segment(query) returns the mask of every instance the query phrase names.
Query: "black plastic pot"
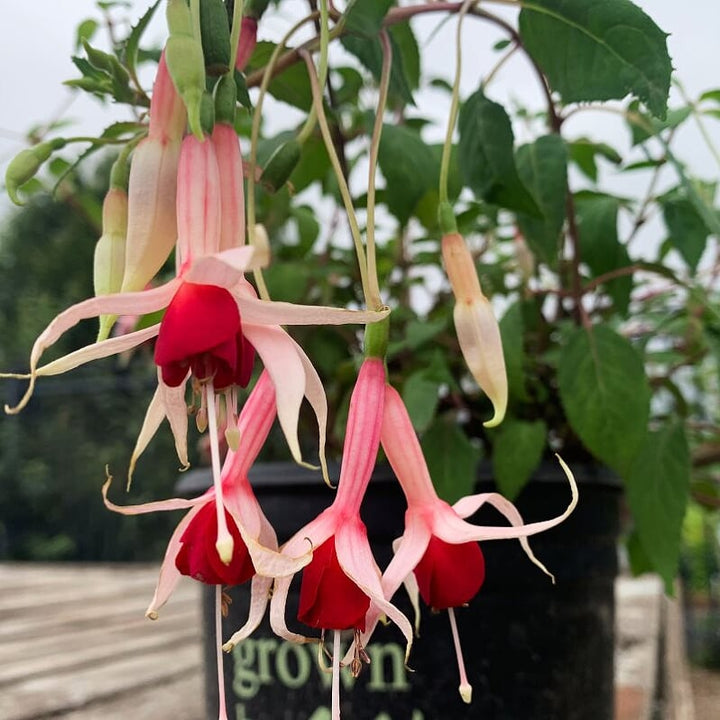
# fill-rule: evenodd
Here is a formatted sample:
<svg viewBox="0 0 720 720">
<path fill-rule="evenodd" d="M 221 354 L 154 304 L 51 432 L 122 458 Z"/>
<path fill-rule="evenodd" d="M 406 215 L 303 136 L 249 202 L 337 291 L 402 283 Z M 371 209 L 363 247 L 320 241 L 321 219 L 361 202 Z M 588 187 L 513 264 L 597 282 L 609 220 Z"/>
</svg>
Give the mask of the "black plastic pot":
<svg viewBox="0 0 720 720">
<path fill-rule="evenodd" d="M 557 528 L 530 539 L 535 554 L 555 575 L 556 585 L 528 560 L 517 541 L 485 541 L 486 581 L 478 596 L 467 607 L 456 610 L 469 680 L 474 688 L 472 705 L 464 704 L 458 694 L 458 675 L 447 613 L 433 614 L 424 608 L 419 639 L 415 642 L 410 661 L 411 673 L 403 666 L 404 642 L 398 628 L 379 626 L 367 650 L 372 662 L 354 682 L 346 675 L 341 695 L 343 717 L 359 720 L 428 720 L 481 718 L 485 720 L 613 720 L 614 582 L 617 571 L 616 543 L 619 530 L 619 486 L 615 477 L 595 468 L 572 467 L 581 487 L 579 504 L 570 518 Z M 266 621 L 250 639 L 239 645 L 225 663 L 228 710 L 232 720 L 329 720 L 330 678 L 317 668 L 315 645 L 292 645 L 275 637 Z M 251 475 L 253 487 L 281 542 L 332 502 L 332 493 L 316 475 L 296 466 L 282 463 L 257 466 Z M 380 568 L 389 562 L 392 540 L 401 534 L 406 502 L 390 469 L 382 467 L 372 479 L 362 512 Z M 527 523 L 560 515 L 570 499 L 569 486 L 559 467 L 544 465 L 516 502 Z M 207 718 L 217 717 L 217 688 L 215 672 L 214 594 L 211 588 L 205 595 L 206 617 Z M 248 587 L 230 589 L 233 602 L 223 626 L 226 638 L 247 618 Z M 207 472 L 184 478 L 179 489 L 187 495 L 208 486 Z M 471 521 L 484 524 L 505 524 L 494 510 L 481 510 Z M 299 576 L 288 603 L 287 621 L 291 627 L 296 611 Z M 393 601 L 412 619 L 410 606 L 402 589 Z M 493 490 L 490 481 L 479 481 L 478 492 Z"/>
</svg>

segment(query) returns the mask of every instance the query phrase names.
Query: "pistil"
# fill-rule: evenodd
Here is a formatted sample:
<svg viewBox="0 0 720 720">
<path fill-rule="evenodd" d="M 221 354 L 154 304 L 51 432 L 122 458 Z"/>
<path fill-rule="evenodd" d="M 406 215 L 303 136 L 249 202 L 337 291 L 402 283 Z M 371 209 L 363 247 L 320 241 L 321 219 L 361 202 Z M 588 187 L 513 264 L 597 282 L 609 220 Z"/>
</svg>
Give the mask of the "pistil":
<svg viewBox="0 0 720 720">
<path fill-rule="evenodd" d="M 203 399 L 207 404 L 207 414 L 210 443 L 211 460 L 218 528 L 216 548 L 221 561 L 227 565 L 231 562 L 234 548 L 234 542 L 227 526 L 223 496 L 221 477 L 221 466 L 219 454 L 219 445 L 216 406 L 213 381 L 210 379 L 205 382 L 204 387 Z"/>
<path fill-rule="evenodd" d="M 462 699 L 468 705 L 472 699 L 472 687 L 467 678 L 462 650 L 453 607 L 447 609 L 450 622 L 453 640 L 455 648 L 458 666 L 460 683 L 458 688 Z"/>
</svg>

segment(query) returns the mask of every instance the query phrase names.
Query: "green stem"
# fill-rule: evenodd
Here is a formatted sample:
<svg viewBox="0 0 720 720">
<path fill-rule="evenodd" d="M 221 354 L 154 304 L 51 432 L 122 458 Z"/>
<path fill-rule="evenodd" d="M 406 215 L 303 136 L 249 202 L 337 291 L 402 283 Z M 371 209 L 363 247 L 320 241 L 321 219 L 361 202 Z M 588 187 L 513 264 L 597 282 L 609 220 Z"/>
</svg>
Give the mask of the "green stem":
<svg viewBox="0 0 720 720">
<path fill-rule="evenodd" d="M 370 293 L 368 283 L 366 258 L 360 231 L 352 202 L 352 198 L 337 155 L 322 104 L 322 94 L 314 64 L 310 53 L 306 50 L 302 50 L 300 54 L 307 66 L 313 97 L 313 102 L 317 110 L 322 137 L 338 183 L 338 187 L 345 207 L 357 257 L 366 306 L 370 307 Z"/>
<path fill-rule="evenodd" d="M 233 8 L 233 12 L 230 43 L 231 51 L 229 69 L 229 73 L 231 77 L 233 76 L 236 62 L 240 39 L 244 4 L 244 0 L 235 0 Z"/>
<path fill-rule="evenodd" d="M 376 115 L 370 149 L 367 200 L 367 226 L 366 230 L 367 266 L 370 296 L 369 300 L 371 309 L 379 310 L 383 305 L 380 294 L 376 260 L 375 233 L 375 184 L 379 147 L 382 131 L 383 121 L 388 94 L 390 74 L 392 63 L 392 48 L 387 31 L 383 30 L 380 35 L 383 54 L 383 58 Z"/>
<path fill-rule="evenodd" d="M 463 21 L 469 9 L 478 0 L 465 0 L 459 12 L 456 34 L 456 46 L 455 50 L 456 60 L 456 68 L 452 91 L 452 96 L 447 128 L 441 162 L 439 185 L 439 200 L 440 204 L 448 202 L 448 178 L 453 136 L 459 108 L 459 94 L 462 64 L 462 52 L 461 33 Z"/>
<path fill-rule="evenodd" d="M 329 23 L 328 0 L 321 0 L 320 5 L 320 57 L 318 67 L 319 82 L 321 88 L 325 87 L 328 70 Z M 302 145 L 306 141 L 313 131 L 317 122 L 317 113 L 314 104 L 302 128 L 297 137 L 298 142 Z"/>
<path fill-rule="evenodd" d="M 275 48 L 265 68 L 259 94 L 255 107 L 251 132 L 250 156 L 248 162 L 247 207 L 248 240 L 250 245 L 254 244 L 255 222 L 255 170 L 257 162 L 257 149 L 263 104 L 267 89 L 272 78 L 275 65 L 290 38 L 306 23 L 318 17 L 318 13 L 312 13 L 292 26 Z M 260 274 L 256 272 L 255 277 Z"/>
</svg>

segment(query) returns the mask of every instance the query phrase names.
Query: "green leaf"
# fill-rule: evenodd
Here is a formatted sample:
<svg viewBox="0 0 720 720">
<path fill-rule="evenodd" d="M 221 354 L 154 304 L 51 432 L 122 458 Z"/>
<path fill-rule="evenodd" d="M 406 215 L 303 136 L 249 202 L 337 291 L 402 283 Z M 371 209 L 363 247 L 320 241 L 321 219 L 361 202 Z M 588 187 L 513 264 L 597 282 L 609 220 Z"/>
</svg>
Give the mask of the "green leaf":
<svg viewBox="0 0 720 720">
<path fill-rule="evenodd" d="M 413 212 L 418 202 L 431 187 L 437 174 L 432 152 L 417 133 L 405 127 L 385 124 L 383 128 L 378 157 L 381 170 L 386 181 L 385 200 L 391 213 L 399 220 L 402 225 L 406 224 Z"/>
<path fill-rule="evenodd" d="M 391 37 L 400 53 L 405 72 L 404 73 L 406 80 L 411 90 L 415 90 L 419 87 L 421 75 L 421 57 L 417 40 L 409 23 L 405 22 L 392 26 L 389 30 Z"/>
<path fill-rule="evenodd" d="M 300 159 L 290 178 L 294 190 L 299 193 L 314 182 L 324 180 L 331 166 L 327 151 L 321 137 L 317 136 L 310 136 L 303 144 Z"/>
<path fill-rule="evenodd" d="M 372 2 L 355 2 L 345 16 L 345 27 L 348 32 L 358 34 L 370 38 L 374 38 L 381 29 L 384 18 L 393 3 L 393 0 L 375 0 Z"/>
<path fill-rule="evenodd" d="M 684 427 L 679 422 L 649 433 L 626 478 L 627 498 L 632 511 L 638 536 L 645 554 L 664 581 L 668 592 L 672 592 L 672 584 L 678 569 L 682 523 L 689 496 L 690 470 L 690 454 Z"/>
<path fill-rule="evenodd" d="M 700 97 L 698 101 L 712 101 L 720 104 L 720 89 L 716 89 L 703 92 Z"/>
<path fill-rule="evenodd" d="M 661 120 L 652 117 L 642 112 L 637 101 L 633 101 L 628 108 L 627 118 L 631 131 L 633 145 L 639 144 L 650 138 L 655 136 L 666 130 L 677 128 L 692 115 L 692 108 L 688 106 L 669 110 L 665 118 Z"/>
<path fill-rule="evenodd" d="M 541 420 L 530 422 L 507 418 L 496 430 L 491 431 L 493 471 L 495 481 L 501 493 L 510 500 L 514 500 L 540 464 L 547 441 L 547 425 Z"/>
<path fill-rule="evenodd" d="M 339 40 L 346 50 L 357 58 L 364 67 L 369 70 L 377 82 L 379 82 L 382 68 L 382 47 L 378 38 L 371 39 L 350 35 L 345 35 Z M 408 79 L 406 72 L 402 53 L 392 34 L 390 38 L 393 54 L 393 61 L 390 73 L 389 90 L 390 97 L 404 104 L 415 105 L 411 89 L 411 84 Z"/>
<path fill-rule="evenodd" d="M 312 208 L 305 206 L 299 206 L 297 207 L 292 207 L 290 211 L 291 217 L 296 221 L 298 236 L 298 243 L 297 250 L 300 257 L 306 257 L 310 252 L 320 233 L 320 225 Z"/>
<path fill-rule="evenodd" d="M 604 0 L 600 3 L 574 0 L 530 0 L 524 3 L 519 18 L 519 30 L 524 45 L 548 77 L 552 89 L 560 93 L 564 103 L 621 99 L 630 93 L 639 98 L 658 117 L 665 117 L 672 68 L 667 49 L 666 34 L 638 7 L 628 0 Z"/>
<path fill-rule="evenodd" d="M 406 380 L 402 389 L 402 397 L 415 430 L 420 433 L 429 426 L 435 415 L 439 399 L 438 395 L 440 383 L 428 377 L 424 370 L 411 374 Z"/>
<path fill-rule="evenodd" d="M 312 104 L 312 91 L 307 71 L 303 63 L 297 63 L 290 66 L 274 77 L 268 87 L 268 92 L 277 99 L 287 103 L 304 111 L 309 111 Z M 248 70 L 257 70 L 266 66 L 276 46 L 274 42 L 262 41 L 257 43 L 248 65 Z"/>
<path fill-rule="evenodd" d="M 622 162 L 622 158 L 616 150 L 605 143 L 597 143 L 587 138 L 580 138 L 576 140 L 568 143 L 570 158 L 586 176 L 594 182 L 597 182 L 597 163 L 596 159 L 598 156 L 602 157 L 616 165 L 618 165 Z"/>
<path fill-rule="evenodd" d="M 654 565 L 648 557 L 643 547 L 636 529 L 633 529 L 627 539 L 626 545 L 631 572 L 635 576 L 654 571 Z"/>
<path fill-rule="evenodd" d="M 687 198 L 675 195 L 675 197 L 667 197 L 660 200 L 663 210 L 663 216 L 669 232 L 669 242 L 681 255 L 694 274 L 705 249 L 709 230 L 693 203 Z"/>
<path fill-rule="evenodd" d="M 542 220 L 523 213 L 518 214 L 517 220 L 521 231 L 534 254 L 553 268 L 557 262 L 562 230 L 566 213 L 567 187 L 567 169 L 568 153 L 565 143 L 559 135 L 554 134 L 538 138 L 534 143 L 525 145 L 519 148 L 516 155 L 517 168 L 520 179 L 532 194 L 543 215 Z"/>
<path fill-rule="evenodd" d="M 524 332 L 524 325 L 521 302 L 516 302 L 508 308 L 499 323 L 507 375 L 509 396 L 523 401 L 528 398 L 525 382 L 525 355 L 523 338 Z"/>
<path fill-rule="evenodd" d="M 578 193 L 575 205 L 580 244 L 580 256 L 583 262 L 587 264 L 595 277 L 632 264 L 626 248 L 619 240 L 617 231 L 618 213 L 620 203 L 618 199 L 611 196 L 589 193 Z M 612 279 L 605 283 L 608 294 L 612 299 L 616 310 L 622 314 L 627 314 L 633 283 L 631 274 Z"/>
<path fill-rule="evenodd" d="M 414 351 L 428 343 L 447 328 L 447 322 L 445 318 L 440 320 L 410 320 L 405 327 L 405 336 L 402 340 L 390 343 L 388 350 L 388 357 L 393 357 L 404 350 Z"/>
<path fill-rule="evenodd" d="M 90 18 L 81 22 L 77 27 L 76 32 L 75 51 L 77 52 L 83 44 L 83 41 L 90 41 L 99 27 L 99 23 L 95 20 Z"/>
<path fill-rule="evenodd" d="M 139 44 L 143 34 L 154 14 L 161 0 L 156 0 L 147 10 L 140 19 L 137 24 L 133 26 L 125 44 L 124 53 L 124 61 L 131 75 L 135 75 L 138 58 L 138 54 Z"/>
<path fill-rule="evenodd" d="M 533 198 L 521 181 L 516 168 L 513 150 L 514 138 L 509 117 L 502 106 L 490 100 L 479 90 L 468 98 L 462 107 L 459 116 L 459 166 L 466 185 L 470 187 L 477 196 L 491 203 L 510 209 L 540 217 L 541 213 Z"/>
<path fill-rule="evenodd" d="M 582 328 L 576 328 L 558 361 L 558 383 L 561 400 L 571 426 L 591 453 L 622 474 L 630 467 L 645 437 L 649 412 L 650 392 L 641 357 L 629 342 L 608 327 L 596 326 L 589 332 Z"/>
<path fill-rule="evenodd" d="M 480 450 L 470 442 L 465 434 L 452 417 L 438 417 L 423 435 L 421 445 L 433 483 L 440 497 L 450 503 L 454 502 L 464 496 L 472 493 L 476 478 L 476 467 L 481 455 Z"/>
</svg>

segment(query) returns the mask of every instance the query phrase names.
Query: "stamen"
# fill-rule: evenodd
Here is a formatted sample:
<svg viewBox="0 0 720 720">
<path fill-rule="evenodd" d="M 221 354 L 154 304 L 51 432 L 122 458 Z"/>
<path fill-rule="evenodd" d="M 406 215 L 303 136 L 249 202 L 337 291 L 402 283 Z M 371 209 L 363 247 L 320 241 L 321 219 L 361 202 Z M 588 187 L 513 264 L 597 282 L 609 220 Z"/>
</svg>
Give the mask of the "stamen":
<svg viewBox="0 0 720 720">
<path fill-rule="evenodd" d="M 317 659 L 318 665 L 321 671 L 328 674 L 332 673 L 332 655 L 325 645 L 325 629 L 322 629 L 318 647 L 318 655 Z M 326 658 L 330 660 L 330 665 L 327 665 L 325 661 Z"/>
<path fill-rule="evenodd" d="M 214 387 L 211 379 L 204 385 L 203 404 L 207 403 L 207 415 L 209 422 L 209 432 L 212 470 L 215 493 L 215 501 L 217 516 L 218 532 L 216 542 L 216 548 L 221 561 L 227 565 L 231 562 L 234 546 L 234 542 L 227 526 L 223 499 L 216 413 Z"/>
<path fill-rule="evenodd" d="M 208 392 L 212 393 L 214 398 L 214 391 L 212 388 L 212 382 L 210 379 L 209 383 L 201 386 L 200 396 L 201 398 L 201 404 L 196 416 L 196 425 L 199 432 L 204 433 L 208 426 L 208 408 L 206 399 Z M 210 385 L 210 390 L 208 390 L 208 384 Z"/>
<path fill-rule="evenodd" d="M 218 720 L 228 720 L 227 716 L 225 695 L 224 671 L 222 645 L 222 620 L 224 604 L 222 586 L 217 584 L 216 589 L 216 606 L 215 619 L 216 641 L 216 655 L 218 686 L 219 708 Z"/>
<path fill-rule="evenodd" d="M 370 658 L 362 644 L 362 639 L 360 630 L 356 628 L 354 630 L 354 649 L 353 658 L 351 662 L 351 670 L 353 677 L 357 678 L 361 672 L 363 664 L 370 664 Z"/>
<path fill-rule="evenodd" d="M 341 630 L 333 630 L 333 637 L 332 675 L 332 689 L 331 700 L 332 720 L 340 720 L 340 670 L 341 648 L 340 642 L 341 640 Z"/>
<path fill-rule="evenodd" d="M 240 437 L 240 433 L 237 426 L 237 393 L 234 386 L 225 392 L 226 412 L 226 423 L 225 436 L 229 449 L 236 453 L 239 446 Z"/>
<path fill-rule="evenodd" d="M 461 646 L 454 612 L 454 608 L 450 607 L 448 612 L 451 628 L 457 659 L 459 674 L 460 684 L 458 689 L 462 699 L 466 704 L 470 704 L 472 699 L 472 687 L 467 678 Z"/>
</svg>

